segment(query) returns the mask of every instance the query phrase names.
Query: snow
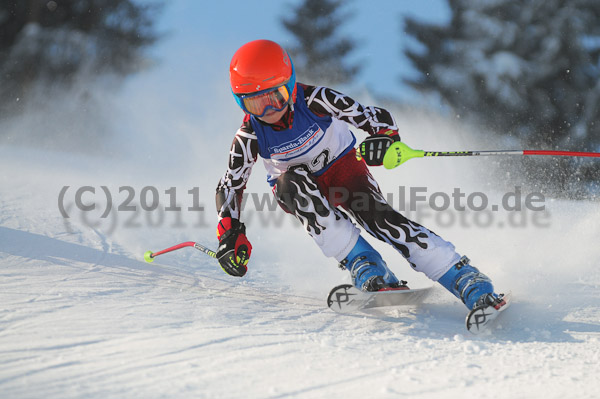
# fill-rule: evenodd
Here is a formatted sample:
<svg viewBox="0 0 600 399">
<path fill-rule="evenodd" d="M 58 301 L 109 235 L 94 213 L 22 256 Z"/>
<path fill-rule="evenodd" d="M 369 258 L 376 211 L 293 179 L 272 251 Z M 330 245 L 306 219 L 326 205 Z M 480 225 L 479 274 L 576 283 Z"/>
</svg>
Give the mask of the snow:
<svg viewBox="0 0 600 399">
<path fill-rule="evenodd" d="M 225 275 L 211 258 L 190 248 L 161 256 L 152 264 L 143 262 L 143 251 L 161 249 L 182 241 L 195 240 L 214 248 L 214 187 L 223 170 L 229 139 L 214 135 L 215 150 L 198 159 L 175 159 L 132 152 L 133 159 L 64 153 L 14 146 L 0 146 L 0 394 L 5 398 L 282 398 L 399 398 L 483 398 L 502 397 L 586 398 L 599 397 L 600 353 L 599 259 L 600 203 L 545 199 L 548 220 L 544 228 L 529 222 L 521 226 L 441 224 L 434 214 L 420 214 L 422 222 L 453 242 L 503 290 L 511 290 L 515 301 L 488 335 L 472 336 L 464 328 L 465 307 L 440 287 L 420 308 L 398 308 L 340 316 L 326 308 L 325 299 L 330 287 L 348 280 L 332 260 L 324 259 L 307 236 L 289 217 L 254 213 L 247 232 L 255 247 L 248 275 L 241 280 Z M 373 171 L 385 191 L 394 193 L 398 184 L 427 187 L 429 191 L 452 192 L 452 187 L 489 193 L 491 202 L 501 195 L 486 178 L 491 160 L 469 159 L 416 159 L 393 171 Z M 111 190 L 116 206 L 125 198 L 119 186 L 134 187 L 137 207 L 142 187 L 157 186 L 162 204 L 169 204 L 164 191 L 175 186 L 182 208 L 192 205 L 187 190 L 201 186 L 199 201 L 206 209 L 204 215 L 182 211 L 178 217 L 165 211 L 163 223 L 156 214 L 116 212 L 101 220 L 104 202 L 101 185 Z M 405 139 L 412 147 L 436 150 L 456 150 L 474 145 L 465 129 L 429 115 L 396 113 Z M 429 284 L 389 248 L 380 243 L 378 247 L 398 275 L 417 287 Z M 97 195 L 85 194 L 84 202 L 96 201 L 99 208 L 83 217 L 73 203 L 75 189 L 84 186 L 95 186 Z M 269 193 L 260 164 L 252 175 L 249 192 Z M 69 185 L 65 201 L 71 217 L 64 220 L 58 209 L 58 193 Z M 190 153 L 189 141 L 169 140 L 169 152 Z M 156 172 L 170 163 L 173 169 Z M 500 211 L 493 217 L 506 221 Z"/>
</svg>

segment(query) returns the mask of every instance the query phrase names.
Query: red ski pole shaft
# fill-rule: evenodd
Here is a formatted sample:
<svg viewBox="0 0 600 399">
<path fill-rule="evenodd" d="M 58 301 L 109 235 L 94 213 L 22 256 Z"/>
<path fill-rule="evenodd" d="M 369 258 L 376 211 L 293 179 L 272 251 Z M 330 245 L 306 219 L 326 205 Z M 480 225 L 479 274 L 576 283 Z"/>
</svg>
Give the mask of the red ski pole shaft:
<svg viewBox="0 0 600 399">
<path fill-rule="evenodd" d="M 144 259 L 148 262 L 152 262 L 156 256 L 158 256 L 170 252 L 183 248 L 188 247 L 193 247 L 198 250 L 216 259 L 216 252 L 209 249 L 198 243 L 191 241 L 187 241 L 189 242 L 184 242 L 162 250 L 157 252 L 147 251 L 144 254 Z"/>
<path fill-rule="evenodd" d="M 524 150 L 522 155 L 541 155 L 560 156 L 583 157 L 600 157 L 600 153 L 594 152 L 588 152 L 566 151 L 542 150 Z"/>
</svg>

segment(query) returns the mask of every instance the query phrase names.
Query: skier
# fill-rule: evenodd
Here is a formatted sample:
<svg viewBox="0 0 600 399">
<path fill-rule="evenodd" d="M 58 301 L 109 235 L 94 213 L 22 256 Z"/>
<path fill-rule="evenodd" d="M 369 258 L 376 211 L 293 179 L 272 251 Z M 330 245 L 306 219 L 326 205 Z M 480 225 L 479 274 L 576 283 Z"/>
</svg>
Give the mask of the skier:
<svg viewBox="0 0 600 399">
<path fill-rule="evenodd" d="M 388 204 L 366 166 L 382 165 L 384 155 L 392 143 L 401 140 L 395 120 L 387 110 L 372 106 L 366 107 L 345 95 L 326 87 L 296 83 L 294 66 L 286 51 L 276 43 L 268 40 L 256 40 L 243 45 L 233 56 L 230 66 L 230 81 L 234 98 L 245 113 L 244 121 L 236 134 L 230 152 L 228 169 L 218 184 L 216 198 L 218 217 L 217 235 L 219 242 L 217 257 L 223 270 L 233 276 L 245 276 L 252 249 L 239 215 L 242 194 L 254 163 L 260 154 L 267 170 L 267 179 L 281 208 L 299 220 L 325 256 L 335 258 L 341 267 L 349 271 L 354 285 L 364 291 L 406 289 L 406 282 L 398 279 L 388 267 L 378 252 L 362 237 L 359 228 L 349 219 L 348 214 L 371 235 L 393 246 L 415 270 L 438 282 L 471 309 L 480 306 L 497 305 L 500 301 L 489 278 L 470 264 L 468 258 L 457 253 L 453 245 L 428 229 L 406 218 Z M 347 124 L 365 131 L 369 136 L 355 149 L 356 139 Z"/>
</svg>

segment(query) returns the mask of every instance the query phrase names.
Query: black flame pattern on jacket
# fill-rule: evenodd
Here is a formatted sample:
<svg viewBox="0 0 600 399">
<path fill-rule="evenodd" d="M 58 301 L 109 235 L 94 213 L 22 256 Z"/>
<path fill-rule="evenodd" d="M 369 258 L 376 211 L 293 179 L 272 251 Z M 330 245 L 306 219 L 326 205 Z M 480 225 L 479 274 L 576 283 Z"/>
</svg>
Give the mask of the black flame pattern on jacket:
<svg viewBox="0 0 600 399">
<path fill-rule="evenodd" d="M 371 106 L 364 106 L 353 99 L 343 94 L 326 87 L 305 86 L 304 88 L 307 104 L 310 110 L 319 115 L 328 115 L 348 123 L 370 134 L 375 134 L 382 129 L 387 129 L 398 130 L 394 119 L 390 112 L 382 108 Z"/>
</svg>

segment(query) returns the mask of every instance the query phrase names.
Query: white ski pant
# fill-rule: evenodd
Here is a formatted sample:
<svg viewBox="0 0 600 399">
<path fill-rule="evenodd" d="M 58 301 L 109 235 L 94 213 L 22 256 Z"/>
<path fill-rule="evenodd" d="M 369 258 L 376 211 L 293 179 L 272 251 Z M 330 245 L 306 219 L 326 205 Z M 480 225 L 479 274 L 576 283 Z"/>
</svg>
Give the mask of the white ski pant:
<svg viewBox="0 0 600 399">
<path fill-rule="evenodd" d="M 274 192 L 280 205 L 286 212 L 294 214 L 325 255 L 334 258 L 339 262 L 348 254 L 357 241 L 360 231 L 344 212 L 336 207 L 341 206 L 368 232 L 374 237 L 391 245 L 406 259 L 415 270 L 423 273 L 435 282 L 460 260 L 461 256 L 455 250 L 455 246 L 428 229 L 408 219 L 394 209 L 387 203 L 378 186 L 363 161 L 357 161 L 352 153 L 341 158 L 321 176 L 315 177 L 302 168 L 287 171 L 279 177 L 274 188 Z"/>
</svg>

